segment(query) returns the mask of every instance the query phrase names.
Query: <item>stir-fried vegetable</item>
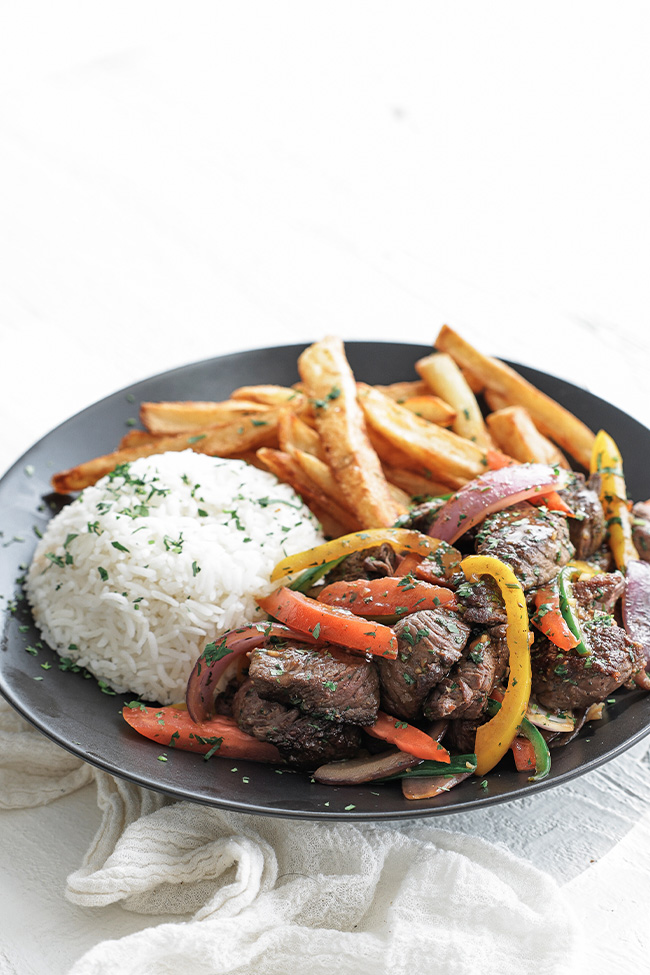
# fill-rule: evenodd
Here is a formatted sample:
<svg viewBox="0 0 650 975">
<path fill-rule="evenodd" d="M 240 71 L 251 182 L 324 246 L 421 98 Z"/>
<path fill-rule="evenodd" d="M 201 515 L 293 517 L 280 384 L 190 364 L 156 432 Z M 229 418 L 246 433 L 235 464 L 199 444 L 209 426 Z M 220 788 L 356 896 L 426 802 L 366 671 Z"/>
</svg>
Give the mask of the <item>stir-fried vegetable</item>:
<svg viewBox="0 0 650 975">
<path fill-rule="evenodd" d="M 338 581 L 325 586 L 318 596 L 318 601 L 333 606 L 340 606 L 357 615 L 365 617 L 388 616 L 399 616 L 425 609 L 435 609 L 442 605 L 452 608 L 456 606 L 455 595 L 452 590 L 414 579 L 410 574 L 402 577 L 388 577 L 370 580 Z"/>
<path fill-rule="evenodd" d="M 198 658 L 188 681 L 186 696 L 187 708 L 191 718 L 196 722 L 202 722 L 211 717 L 214 711 L 215 696 L 223 689 L 221 685 L 222 679 L 235 660 L 257 647 L 262 646 L 272 638 L 285 639 L 291 638 L 303 642 L 314 643 L 314 638 L 309 634 L 300 634 L 280 624 L 269 622 L 260 622 L 229 631 L 217 642 L 208 643 Z"/>
<path fill-rule="evenodd" d="M 529 777 L 530 782 L 538 781 L 545 777 L 549 774 L 551 767 L 551 762 L 550 753 L 546 741 L 541 733 L 536 726 L 531 723 L 527 718 L 523 718 L 520 728 L 520 735 L 528 741 L 533 751 L 535 774 Z"/>
<path fill-rule="evenodd" d="M 477 760 L 476 774 L 483 775 L 494 767 L 507 751 L 525 715 L 531 691 L 531 667 L 528 640 L 528 614 L 523 589 L 510 567 L 494 557 L 474 555 L 466 557 L 460 564 L 467 578 L 488 574 L 496 581 L 504 601 L 507 615 L 507 642 L 509 650 L 509 676 L 502 706 L 497 714 L 477 729 L 475 749 Z"/>
<path fill-rule="evenodd" d="M 393 744 L 403 751 L 422 759 L 427 759 L 447 764 L 451 761 L 448 751 L 436 740 L 407 722 L 379 711 L 376 721 L 373 725 L 365 727 L 365 731 L 374 737 L 379 738 Z"/>
<path fill-rule="evenodd" d="M 566 484 L 568 475 L 565 470 L 540 464 L 522 464 L 489 471 L 466 484 L 444 504 L 435 517 L 429 529 L 430 536 L 452 543 L 489 514 L 535 496 L 539 497 Z"/>
<path fill-rule="evenodd" d="M 535 770 L 535 774 L 529 777 L 529 781 L 538 781 L 547 776 L 551 768 L 551 761 L 550 752 L 546 741 L 540 731 L 528 718 L 524 716 L 510 745 L 518 771 L 526 771 Z M 503 694 L 495 689 L 488 703 L 488 714 L 495 716 L 499 714 L 503 705 Z"/>
<path fill-rule="evenodd" d="M 310 589 L 325 575 L 333 568 L 340 563 L 345 556 L 341 556 L 335 559 L 313 566 L 307 569 L 299 575 L 296 579 L 292 581 L 288 587 L 293 590 L 301 592 L 306 592 Z"/>
<path fill-rule="evenodd" d="M 159 743 L 163 748 L 175 748 L 202 753 L 208 758 L 215 754 L 224 757 L 266 762 L 282 762 L 281 756 L 275 746 L 257 739 L 242 731 L 232 717 L 218 715 L 204 721 L 195 722 L 186 709 L 172 706 L 160 707 L 148 707 L 135 701 L 123 709 L 122 714 L 127 723 L 140 734 Z"/>
<path fill-rule="evenodd" d="M 534 596 L 535 613 L 531 618 L 531 622 L 552 642 L 561 649 L 570 650 L 578 645 L 579 639 L 570 628 L 560 608 L 560 596 L 557 588 L 553 583 L 538 589 Z"/>
<path fill-rule="evenodd" d="M 284 623 L 292 629 L 317 641 L 334 643 L 348 649 L 392 659 L 397 656 L 397 640 L 392 630 L 383 624 L 369 621 L 337 606 L 329 606 L 284 586 L 269 595 L 258 600 L 260 607 L 272 617 Z"/>
<path fill-rule="evenodd" d="M 600 497 L 605 515 L 608 532 L 609 544 L 617 567 L 623 571 L 631 560 L 638 560 L 638 553 L 633 543 L 631 522 L 628 505 L 622 458 L 616 443 L 606 431 L 600 430 L 597 434 L 594 442 L 591 461 L 591 473 L 597 473 L 600 477 Z"/>
<path fill-rule="evenodd" d="M 338 559 L 359 551 L 386 543 L 398 551 L 414 552 L 423 556 L 441 552 L 441 558 L 448 560 L 450 572 L 458 568 L 457 554 L 438 539 L 432 538 L 417 531 L 404 528 L 376 528 L 344 535 L 315 547 L 285 558 L 276 565 L 271 576 L 271 581 L 277 581 L 296 572 L 301 572 L 310 567 L 319 566 L 326 562 Z"/>
<path fill-rule="evenodd" d="M 582 655 L 590 654 L 590 649 L 584 642 L 580 624 L 577 613 L 577 607 L 573 590 L 573 582 L 583 573 L 583 569 L 576 564 L 568 563 L 560 572 L 558 576 L 559 596 L 559 603 L 562 614 L 568 628 L 575 638 L 576 642 L 574 646 L 576 652 Z M 591 574 L 595 574 L 595 570 L 591 569 Z"/>
<path fill-rule="evenodd" d="M 646 672 L 650 664 L 650 564 L 639 560 L 632 560 L 627 563 L 622 613 L 624 625 L 629 636 L 643 647 L 645 667 L 635 677 L 635 682 L 646 690 L 650 690 L 650 678 Z"/>
</svg>

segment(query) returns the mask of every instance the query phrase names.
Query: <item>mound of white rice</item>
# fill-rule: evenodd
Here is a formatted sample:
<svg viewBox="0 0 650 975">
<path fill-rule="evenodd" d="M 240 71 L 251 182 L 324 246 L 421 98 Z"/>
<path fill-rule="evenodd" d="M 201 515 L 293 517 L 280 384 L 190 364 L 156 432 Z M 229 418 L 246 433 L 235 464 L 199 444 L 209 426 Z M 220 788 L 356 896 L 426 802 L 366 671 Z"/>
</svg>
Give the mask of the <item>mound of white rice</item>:
<svg viewBox="0 0 650 975">
<path fill-rule="evenodd" d="M 322 542 L 319 524 L 292 489 L 269 474 L 243 462 L 210 457 L 189 451 L 156 455 L 123 466 L 88 489 L 53 518 L 38 545 L 26 578 L 26 591 L 37 624 L 51 648 L 85 668 L 119 692 L 133 692 L 144 699 L 166 704 L 184 699 L 187 677 L 206 643 L 242 623 L 262 618 L 254 597 L 270 591 L 269 575 L 279 559 Z"/>
</svg>

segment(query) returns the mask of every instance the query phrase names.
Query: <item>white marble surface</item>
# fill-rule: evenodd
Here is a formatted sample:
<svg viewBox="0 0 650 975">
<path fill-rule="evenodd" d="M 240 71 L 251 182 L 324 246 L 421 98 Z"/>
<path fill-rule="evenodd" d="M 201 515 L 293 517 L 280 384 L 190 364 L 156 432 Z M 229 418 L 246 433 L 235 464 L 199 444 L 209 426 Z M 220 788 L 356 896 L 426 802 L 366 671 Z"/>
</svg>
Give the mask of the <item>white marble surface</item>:
<svg viewBox="0 0 650 975">
<path fill-rule="evenodd" d="M 38 437 L 92 401 L 147 375 L 226 351 L 310 340 L 332 331 L 348 338 L 404 339 L 428 344 L 445 320 L 485 350 L 553 372 L 598 393 L 650 425 L 646 378 L 649 365 L 650 151 L 647 124 L 650 106 L 649 9 L 642 3 L 565 5 L 384 3 L 164 4 L 25 3 L 0 10 L 0 337 L 2 353 L 0 467 L 3 471 Z M 643 971 L 650 943 L 647 931 L 650 779 L 643 745 L 632 754 L 536 802 L 505 805 L 480 821 L 448 817 L 447 828 L 480 831 L 553 871 L 574 895 L 593 949 L 589 971 Z M 99 820 L 91 788 L 44 808 L 0 815 L 0 972 L 60 974 L 90 945 L 151 923 L 116 908 L 87 912 L 62 900 L 61 884 L 83 855 Z"/>
</svg>

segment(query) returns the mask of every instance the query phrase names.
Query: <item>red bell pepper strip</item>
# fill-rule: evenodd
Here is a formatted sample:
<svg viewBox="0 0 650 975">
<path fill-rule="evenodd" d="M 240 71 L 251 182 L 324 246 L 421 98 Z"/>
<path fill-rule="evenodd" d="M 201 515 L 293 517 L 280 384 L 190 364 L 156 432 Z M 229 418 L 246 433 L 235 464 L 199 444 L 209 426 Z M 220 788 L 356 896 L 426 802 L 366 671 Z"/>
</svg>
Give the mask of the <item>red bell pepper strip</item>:
<svg viewBox="0 0 650 975">
<path fill-rule="evenodd" d="M 538 589 L 534 596 L 535 613 L 531 618 L 531 622 L 555 645 L 561 649 L 568 650 L 576 647 L 580 641 L 573 633 L 569 627 L 561 611 L 559 592 L 555 586 L 550 585 Z"/>
<path fill-rule="evenodd" d="M 525 738 L 519 736 L 514 738 L 510 746 L 514 759 L 516 767 L 518 772 L 534 771 L 536 767 L 535 752 L 532 742 Z"/>
<path fill-rule="evenodd" d="M 208 758 L 214 754 L 232 759 L 248 759 L 261 762 L 282 763 L 282 758 L 278 750 L 271 743 L 261 741 L 243 732 L 231 717 L 215 716 L 206 721 L 194 722 L 185 708 L 168 706 L 157 708 L 135 702 L 124 707 L 122 713 L 126 722 L 141 735 L 156 742 L 163 748 L 176 748 L 201 753 Z"/>
<path fill-rule="evenodd" d="M 450 763 L 450 753 L 438 742 L 424 732 L 402 720 L 379 711 L 376 722 L 370 726 L 365 726 L 364 730 L 372 736 L 386 741 L 396 746 L 402 751 L 424 760 L 433 760 L 439 762 Z"/>
<path fill-rule="evenodd" d="M 538 781 L 544 778 L 551 772 L 551 757 L 547 742 L 539 730 L 528 718 L 524 716 L 510 745 L 518 771 L 526 771 L 535 770 L 535 774 L 529 777 L 530 782 Z M 488 703 L 488 713 L 493 716 L 498 715 L 504 699 L 504 693 L 496 686 L 490 693 L 490 699 Z"/>
<path fill-rule="evenodd" d="M 338 581 L 326 586 L 318 595 L 318 601 L 328 605 L 342 607 L 359 616 L 366 617 L 400 615 L 424 609 L 434 609 L 442 605 L 452 608 L 456 606 L 455 595 L 451 590 L 414 579 L 409 574 L 401 578 L 387 577 L 371 580 Z"/>
<path fill-rule="evenodd" d="M 397 657 L 397 639 L 391 628 L 381 623 L 371 622 L 340 607 L 330 606 L 282 586 L 269 595 L 258 600 L 260 607 L 271 616 L 298 632 L 303 633 L 322 643 L 331 642 L 348 649 L 392 659 Z"/>
<path fill-rule="evenodd" d="M 400 561 L 395 571 L 395 575 L 400 576 L 405 576 L 410 574 L 414 574 L 415 571 L 422 562 L 424 557 L 418 553 L 408 552 Z"/>
</svg>

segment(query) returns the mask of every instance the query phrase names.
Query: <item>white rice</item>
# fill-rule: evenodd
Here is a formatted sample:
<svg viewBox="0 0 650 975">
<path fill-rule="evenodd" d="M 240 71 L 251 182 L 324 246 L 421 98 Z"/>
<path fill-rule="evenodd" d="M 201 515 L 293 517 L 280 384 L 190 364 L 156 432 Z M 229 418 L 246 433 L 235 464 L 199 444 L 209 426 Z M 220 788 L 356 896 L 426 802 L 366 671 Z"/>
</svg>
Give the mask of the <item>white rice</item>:
<svg viewBox="0 0 650 975">
<path fill-rule="evenodd" d="M 120 693 L 131 692 L 146 700 L 167 704 L 184 699 L 187 679 L 205 644 L 245 622 L 263 619 L 255 598 L 270 591 L 269 575 L 279 559 L 322 542 L 319 524 L 292 489 L 269 474 L 243 462 L 209 457 L 189 450 L 143 458 L 121 468 L 90 487 L 52 519 L 36 550 L 26 581 L 26 590 L 36 622 L 49 645 Z"/>
</svg>

